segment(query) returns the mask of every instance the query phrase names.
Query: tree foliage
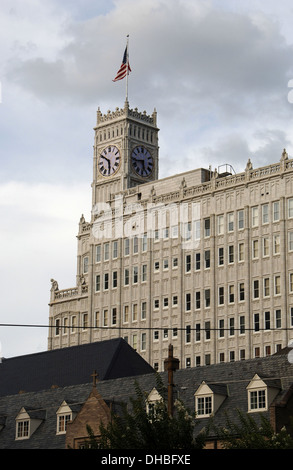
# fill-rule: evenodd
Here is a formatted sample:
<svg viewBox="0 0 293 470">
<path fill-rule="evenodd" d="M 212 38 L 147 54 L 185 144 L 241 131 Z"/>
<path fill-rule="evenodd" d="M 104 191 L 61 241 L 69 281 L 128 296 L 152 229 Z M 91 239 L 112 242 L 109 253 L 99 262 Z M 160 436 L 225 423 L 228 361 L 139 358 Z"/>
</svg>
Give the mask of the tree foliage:
<svg viewBox="0 0 293 470">
<path fill-rule="evenodd" d="M 226 424 L 224 427 L 216 429 L 217 438 L 221 441 L 222 446 L 227 449 L 293 449 L 293 440 L 290 434 L 283 428 L 279 433 L 275 433 L 268 419 L 260 413 L 258 420 L 250 415 L 237 410 L 239 420 L 233 419 L 233 422 L 230 418 L 226 417 Z"/>
<path fill-rule="evenodd" d="M 204 436 L 202 433 L 199 438 L 194 438 L 194 430 L 195 422 L 194 418 L 185 407 L 182 402 L 177 400 L 174 404 L 174 413 L 172 417 L 168 414 L 166 395 L 166 391 L 158 375 L 156 389 L 163 399 L 148 409 L 146 405 L 147 394 L 143 392 L 137 382 L 135 384 L 135 397 L 130 398 L 130 408 L 125 404 L 122 409 L 122 413 L 112 415 L 112 420 L 106 425 L 100 424 L 100 433 L 99 444 L 95 441 L 90 429 L 88 430 L 91 441 L 91 448 L 96 447 L 103 449 L 145 449 L 149 450 L 160 449 L 168 450 L 169 449 L 198 449 L 203 447 L 204 443 Z"/>
</svg>

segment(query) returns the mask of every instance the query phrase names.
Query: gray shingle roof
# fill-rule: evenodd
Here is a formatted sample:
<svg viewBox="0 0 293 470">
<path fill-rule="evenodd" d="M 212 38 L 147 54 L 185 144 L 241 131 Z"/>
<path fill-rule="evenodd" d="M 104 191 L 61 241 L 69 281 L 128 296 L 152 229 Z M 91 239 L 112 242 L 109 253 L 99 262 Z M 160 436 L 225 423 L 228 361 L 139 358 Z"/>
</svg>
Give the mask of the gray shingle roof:
<svg viewBox="0 0 293 470">
<path fill-rule="evenodd" d="M 276 355 L 265 358 L 242 361 L 231 363 L 225 363 L 188 369 L 180 369 L 174 373 L 174 397 L 180 397 L 192 413 L 195 409 L 195 401 L 194 394 L 203 380 L 216 391 L 226 391 L 227 395 L 214 417 L 214 423 L 218 426 L 224 426 L 226 422 L 226 413 L 235 420 L 237 408 L 245 413 L 248 409 L 247 392 L 246 388 L 256 373 L 267 383 L 275 383 L 278 379 L 280 390 L 275 401 L 280 402 L 293 382 L 293 364 L 289 363 L 285 355 Z M 0 434 L 0 448 L 20 449 L 25 448 L 44 449 L 65 448 L 65 435 L 56 435 L 56 425 L 57 421 L 56 412 L 64 400 L 71 406 L 80 406 L 87 400 L 92 388 L 92 383 L 84 383 L 65 387 L 0 397 L 0 423 L 6 423 Z M 124 402 L 128 402 L 130 397 L 135 395 L 134 382 L 138 382 L 142 390 L 148 393 L 156 386 L 156 380 L 154 372 L 138 376 L 124 377 L 99 381 L 97 385 L 98 391 L 108 404 L 112 401 L 117 404 Z M 15 418 L 22 407 L 28 412 L 32 410 L 46 411 L 46 417 L 33 435 L 29 440 L 15 441 Z M 196 434 L 208 424 L 208 419 L 199 419 L 199 424 L 196 428 Z M 161 372 L 161 376 L 165 385 L 167 385 L 167 372 Z M 268 416 L 268 412 L 263 414 Z"/>
<path fill-rule="evenodd" d="M 91 375 L 95 369 L 98 374 L 99 380 L 106 380 L 120 377 L 124 377 L 147 373 L 153 371 L 150 365 L 129 346 L 128 343 L 121 338 L 82 345 L 5 359 L 0 364 L 0 396 L 15 394 L 21 391 L 29 392 L 48 389 L 53 386 L 64 387 L 70 385 L 76 385 L 89 382 Z"/>
</svg>

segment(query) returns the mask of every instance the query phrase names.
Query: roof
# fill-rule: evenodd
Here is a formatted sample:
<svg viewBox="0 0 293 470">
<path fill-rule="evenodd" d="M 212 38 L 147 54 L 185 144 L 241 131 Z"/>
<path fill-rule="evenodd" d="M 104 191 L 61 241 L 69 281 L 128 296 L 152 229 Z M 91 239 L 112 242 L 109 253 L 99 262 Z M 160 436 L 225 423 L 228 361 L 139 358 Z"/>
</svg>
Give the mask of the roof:
<svg viewBox="0 0 293 470">
<path fill-rule="evenodd" d="M 281 405 L 287 402 L 292 395 L 293 373 L 293 364 L 290 363 L 285 355 L 275 355 L 269 357 L 177 370 L 174 374 L 174 397 L 182 400 L 192 414 L 195 410 L 195 399 L 194 394 L 203 381 L 216 393 L 225 393 L 226 397 L 214 415 L 213 422 L 215 426 L 224 427 L 228 415 L 234 422 L 237 418 L 236 409 L 246 413 L 248 408 L 248 398 L 246 388 L 256 374 L 267 384 L 276 383 L 271 381 L 279 380 L 279 391 L 273 403 Z M 65 447 L 65 435 L 56 435 L 56 412 L 64 400 L 72 409 L 83 405 L 89 396 L 93 387 L 92 382 L 33 392 L 0 397 L 0 423 L 5 427 L 0 432 L 0 449 L 23 449 L 27 448 L 34 449 L 61 449 Z M 109 379 L 99 380 L 97 384 L 97 390 L 107 404 L 117 405 L 129 402 L 130 397 L 136 397 L 135 382 L 139 384 L 142 391 L 149 393 L 156 385 L 156 378 L 155 373 Z M 29 440 L 15 440 L 15 418 L 23 406 L 28 414 L 40 411 L 46 410 L 46 415 L 39 427 Z M 195 433 L 197 434 L 210 423 L 208 418 L 201 418 L 196 421 Z M 165 385 L 167 385 L 168 375 L 167 371 L 160 374 Z M 269 411 L 256 414 L 268 417 Z M 122 363 L 126 361 L 122 355 Z M 210 434 L 211 440 L 214 435 Z"/>
<path fill-rule="evenodd" d="M 139 375 L 153 372 L 153 368 L 139 355 L 135 351 L 126 341 L 121 338 L 76 346 L 6 359 L 0 364 L 0 396 L 17 394 L 21 391 L 32 392 L 49 389 L 54 386 L 63 387 L 92 382 L 91 376 L 96 370 L 99 380 L 106 380 Z"/>
</svg>

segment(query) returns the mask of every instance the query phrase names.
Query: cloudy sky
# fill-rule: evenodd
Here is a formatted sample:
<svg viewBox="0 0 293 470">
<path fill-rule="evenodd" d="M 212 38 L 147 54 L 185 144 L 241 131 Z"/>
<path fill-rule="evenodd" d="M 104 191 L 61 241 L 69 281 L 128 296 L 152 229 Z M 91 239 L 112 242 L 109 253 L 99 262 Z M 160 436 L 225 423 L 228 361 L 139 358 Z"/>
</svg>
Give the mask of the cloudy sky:
<svg viewBox="0 0 293 470">
<path fill-rule="evenodd" d="M 160 178 L 201 166 L 214 168 L 224 163 L 231 163 L 236 171 L 242 171 L 249 157 L 256 167 L 279 161 L 284 146 L 293 157 L 293 104 L 289 98 L 293 76 L 293 8 L 291 0 L 206 0 L 0 0 L 0 72 L 1 92 L 0 115 L 0 218 L 0 286 L 1 298 L 0 323 L 48 325 L 50 278 L 58 279 L 60 288 L 74 287 L 75 283 L 76 263 L 76 237 L 80 215 L 89 218 L 91 198 L 93 130 L 98 106 L 103 112 L 123 106 L 125 98 L 125 80 L 115 83 L 111 82 L 120 65 L 126 42 L 126 35 L 130 34 L 130 63 L 132 70 L 129 80 L 129 106 L 151 114 L 157 108 L 160 131 Z M 47 350 L 47 328 L 0 327 L 0 356 L 10 357 Z"/>
</svg>

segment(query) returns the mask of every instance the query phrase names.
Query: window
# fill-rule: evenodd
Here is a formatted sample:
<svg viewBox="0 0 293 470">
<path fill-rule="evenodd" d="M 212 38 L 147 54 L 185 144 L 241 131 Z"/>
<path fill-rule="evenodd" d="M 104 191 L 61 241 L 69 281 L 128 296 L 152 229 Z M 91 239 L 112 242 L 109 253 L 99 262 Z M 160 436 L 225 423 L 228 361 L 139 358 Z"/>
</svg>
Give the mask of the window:
<svg viewBox="0 0 293 470">
<path fill-rule="evenodd" d="M 219 249 L 218 256 L 219 254 L 218 261 L 219 266 L 224 264 L 224 249 L 225 248 L 221 247 Z"/>
<path fill-rule="evenodd" d="M 293 251 L 293 232 L 288 232 L 288 249 L 289 251 Z"/>
<path fill-rule="evenodd" d="M 274 255 L 279 254 L 280 254 L 280 236 L 279 234 L 275 234 L 273 237 L 273 253 Z"/>
<path fill-rule="evenodd" d="M 245 316 L 240 316 L 239 319 L 239 323 L 240 331 L 239 331 L 241 335 L 244 334 L 245 334 Z"/>
<path fill-rule="evenodd" d="M 112 244 L 112 255 L 113 259 L 116 259 L 118 256 L 118 241 L 113 241 Z"/>
<path fill-rule="evenodd" d="M 189 325 L 186 326 L 185 335 L 185 341 L 186 343 L 190 343 L 191 341 L 191 326 Z"/>
<path fill-rule="evenodd" d="M 82 329 L 85 330 L 88 328 L 88 315 L 87 313 L 83 313 L 82 318 Z"/>
<path fill-rule="evenodd" d="M 84 274 L 88 273 L 88 269 L 89 259 L 88 257 L 84 257 L 83 260 L 83 272 Z"/>
<path fill-rule="evenodd" d="M 210 325 L 210 321 L 206 321 L 208 322 L 205 322 L 205 340 L 210 340 L 210 336 L 211 338 L 210 334 L 211 330 L 210 331 L 211 326 Z"/>
<path fill-rule="evenodd" d="M 159 261 L 155 261 L 154 264 L 154 271 L 159 271 L 159 267 L 160 265 Z"/>
<path fill-rule="evenodd" d="M 247 385 L 248 401 L 248 412 L 253 412 L 266 411 L 277 395 L 280 391 L 278 387 L 273 385 L 268 386 L 256 373 L 251 382 Z"/>
<path fill-rule="evenodd" d="M 288 217 L 291 218 L 293 217 L 293 198 L 289 199 L 288 200 Z"/>
<path fill-rule="evenodd" d="M 239 301 L 244 301 L 245 299 L 245 292 L 244 283 L 240 283 L 239 286 Z"/>
<path fill-rule="evenodd" d="M 201 331 L 200 324 L 196 324 L 195 337 L 195 341 L 198 342 L 199 342 L 201 338 L 200 329 Z"/>
<path fill-rule="evenodd" d="M 178 259 L 176 256 L 174 259 L 173 257 L 172 264 L 172 268 L 177 268 L 178 266 Z"/>
<path fill-rule="evenodd" d="M 109 288 L 109 273 L 105 273 L 104 276 L 104 290 L 108 290 Z"/>
<path fill-rule="evenodd" d="M 200 270 L 200 253 L 196 253 L 195 256 L 195 270 Z M 293 237 L 292 238 L 292 251 L 293 249 Z M 293 231 L 292 234 L 293 235 Z"/>
<path fill-rule="evenodd" d="M 172 298 L 172 304 L 173 306 L 177 306 L 178 304 L 178 296 L 176 295 L 175 294 Z"/>
<path fill-rule="evenodd" d="M 273 203 L 273 221 L 276 222 L 280 220 L 280 205 L 279 201 L 277 201 Z"/>
<path fill-rule="evenodd" d="M 212 397 L 210 396 L 206 396 L 208 397 L 201 397 L 197 398 L 197 415 L 201 417 L 206 416 L 210 416 L 212 412 Z"/>
<path fill-rule="evenodd" d="M 260 322 L 259 313 L 255 313 L 254 316 L 254 332 L 258 332 L 260 329 Z"/>
<path fill-rule="evenodd" d="M 39 426 L 42 422 L 45 417 L 45 410 L 43 411 L 40 410 L 38 413 L 38 417 L 32 417 L 23 407 L 16 417 L 15 422 L 16 420 L 16 426 L 15 439 L 18 440 L 29 439 Z M 0 429 L 1 431 L 1 426 Z"/>
<path fill-rule="evenodd" d="M 56 433 L 57 435 L 66 433 L 67 425 L 69 421 L 72 421 L 73 417 L 74 417 L 72 411 L 65 401 L 64 401 L 57 411 L 56 413 L 57 417 L 57 426 Z"/>
<path fill-rule="evenodd" d="M 233 232 L 234 230 L 234 213 L 228 213 L 228 232 Z"/>
<path fill-rule="evenodd" d="M 146 318 L 147 307 L 147 303 L 146 302 L 142 302 L 141 305 L 141 320 L 145 320 Z"/>
<path fill-rule="evenodd" d="M 101 245 L 97 245 L 96 248 L 96 262 L 101 262 Z"/>
<path fill-rule="evenodd" d="M 280 275 L 276 275 L 274 278 L 274 295 L 280 295 L 281 291 L 281 280 Z"/>
<path fill-rule="evenodd" d="M 129 238 L 126 238 L 124 241 L 124 255 L 127 256 L 129 255 L 130 251 L 130 242 Z"/>
<path fill-rule="evenodd" d="M 250 410 L 257 410 L 266 408 L 266 395 L 265 390 L 260 390 L 256 391 L 251 391 L 250 394 Z"/>
<path fill-rule="evenodd" d="M 277 309 L 276 311 L 275 309 L 275 325 L 277 329 L 281 328 L 281 309 Z"/>
<path fill-rule="evenodd" d="M 168 297 L 165 297 L 163 300 L 163 308 L 167 308 L 169 304 L 169 300 Z"/>
<path fill-rule="evenodd" d="M 124 284 L 125 286 L 129 285 L 130 280 L 129 279 L 129 270 L 127 267 L 124 271 Z"/>
<path fill-rule="evenodd" d="M 129 306 L 127 305 L 125 305 L 123 311 L 123 321 L 124 323 L 128 323 L 129 321 Z"/>
<path fill-rule="evenodd" d="M 252 210 L 252 225 L 253 227 L 258 226 L 259 222 L 258 213 L 259 215 L 258 211 L 258 207 L 253 207 Z"/>
<path fill-rule="evenodd" d="M 293 291 L 293 273 L 289 273 L 289 292 L 292 293 Z"/>
<path fill-rule="evenodd" d="M 142 252 L 148 251 L 147 250 L 147 235 L 146 232 L 143 236 L 142 241 Z"/>
<path fill-rule="evenodd" d="M 16 439 L 22 439 L 29 438 L 29 420 L 24 420 L 22 421 L 18 421 L 16 424 L 17 428 L 16 429 Z"/>
<path fill-rule="evenodd" d="M 239 210 L 238 213 L 238 229 L 240 230 L 244 228 L 244 212 L 243 210 Z"/>
<path fill-rule="evenodd" d="M 229 304 L 234 303 L 235 299 L 234 290 L 234 285 L 229 285 L 228 288 Z"/>
<path fill-rule="evenodd" d="M 224 233 L 224 217 L 223 215 L 219 215 L 217 218 L 217 234 L 219 235 L 223 235 Z"/>
<path fill-rule="evenodd" d="M 205 307 L 208 308 L 210 307 L 210 289 L 206 289 L 205 292 Z"/>
<path fill-rule="evenodd" d="M 169 270 L 169 262 L 168 258 L 165 258 L 163 261 L 163 268 L 165 272 L 168 268 Z"/>
<path fill-rule="evenodd" d="M 269 297 L 270 295 L 270 279 L 268 278 L 264 278 L 263 283 L 264 293 L 264 297 Z"/>
<path fill-rule="evenodd" d="M 191 270 L 191 255 L 186 255 L 186 261 L 185 268 L 185 272 L 190 272 Z"/>
<path fill-rule="evenodd" d="M 147 280 L 147 265 L 142 265 L 142 271 L 141 276 L 142 282 L 146 282 Z"/>
<path fill-rule="evenodd" d="M 205 267 L 206 269 L 210 268 L 210 250 L 206 250 L 204 253 Z"/>
<path fill-rule="evenodd" d="M 95 291 L 98 292 L 100 291 L 101 287 L 101 279 L 100 275 L 96 275 L 95 287 Z"/>
<path fill-rule="evenodd" d="M 76 316 L 72 316 L 71 321 L 71 333 L 75 333 L 77 324 L 77 318 Z"/>
<path fill-rule="evenodd" d="M 104 261 L 108 261 L 109 260 L 110 252 L 110 248 L 109 243 L 105 243 L 104 246 Z"/>
<path fill-rule="evenodd" d="M 200 291 L 196 291 L 195 294 L 195 309 L 197 309 L 197 310 L 201 308 L 201 295 Z M 292 276 L 293 278 L 293 275 Z"/>
<path fill-rule="evenodd" d="M 113 308 L 112 309 L 112 325 L 116 325 L 117 323 L 117 308 L 115 307 Z"/>
<path fill-rule="evenodd" d="M 133 304 L 132 307 L 132 321 L 135 322 L 137 321 L 138 317 L 138 306 L 137 304 Z"/>
<path fill-rule="evenodd" d="M 269 206 L 270 205 L 266 204 L 262 206 L 262 224 L 266 224 L 269 223 Z"/>
<path fill-rule="evenodd" d="M 134 236 L 133 241 L 133 253 L 136 254 L 138 253 L 138 237 L 136 236 Z"/>
<path fill-rule="evenodd" d="M 146 333 L 142 333 L 141 336 L 141 351 L 145 351 L 146 349 Z"/>
<path fill-rule="evenodd" d="M 220 288 L 219 286 L 218 293 L 218 303 L 219 305 L 223 305 L 224 303 L 224 288 L 222 285 Z"/>
<path fill-rule="evenodd" d="M 174 327 L 176 328 L 173 328 L 172 333 L 172 338 L 177 338 L 178 334 L 178 328 Z"/>
<path fill-rule="evenodd" d="M 108 326 L 108 311 L 106 308 L 103 312 L 103 325 L 101 326 Z"/>
<path fill-rule="evenodd" d="M 118 275 L 117 271 L 113 271 L 112 276 L 112 286 L 113 288 L 117 288 L 118 282 Z"/>
<path fill-rule="evenodd" d="M 269 256 L 269 238 L 267 237 L 263 237 L 263 257 L 265 257 Z"/>
<path fill-rule="evenodd" d="M 60 319 L 56 319 L 55 322 L 55 336 L 59 336 L 60 332 Z"/>
<path fill-rule="evenodd" d="M 210 220 L 209 218 L 204 220 L 204 237 L 210 237 Z"/>
<path fill-rule="evenodd" d="M 230 264 L 234 263 L 234 245 L 230 245 L 229 247 L 228 245 L 228 263 Z"/>
<path fill-rule="evenodd" d="M 264 326 L 265 330 L 269 330 L 271 326 L 270 317 L 270 311 L 265 311 L 264 314 Z"/>
<path fill-rule="evenodd" d="M 238 244 L 238 261 L 240 262 L 244 261 L 244 242 L 243 244 L 242 242 Z"/>
<path fill-rule="evenodd" d="M 219 387 L 214 392 L 213 385 L 209 386 L 208 384 L 203 381 L 196 391 L 194 395 L 195 395 L 195 404 L 196 418 L 210 417 L 212 413 L 215 414 L 225 399 L 227 395 L 226 386 Z M 210 357 L 206 357 L 206 365 L 210 364 Z M 220 357 L 223 359 L 223 356 Z"/>
<path fill-rule="evenodd" d="M 133 269 L 133 284 L 137 284 L 138 282 L 138 266 L 134 266 Z"/>
<path fill-rule="evenodd" d="M 235 319 L 233 318 L 229 318 L 229 336 L 234 336 L 235 334 Z"/>
<path fill-rule="evenodd" d="M 220 319 L 219 322 L 219 338 L 223 338 L 224 336 L 224 319 Z"/>
<path fill-rule="evenodd" d="M 254 259 L 258 258 L 259 254 L 259 241 L 257 239 L 252 241 L 252 255 L 253 259 Z"/>
<path fill-rule="evenodd" d="M 155 299 L 154 302 L 154 309 L 159 309 L 159 299 Z"/>
<path fill-rule="evenodd" d="M 134 350 L 137 350 L 137 334 L 133 334 L 132 337 L 132 346 Z"/>
<path fill-rule="evenodd" d="M 259 297 L 259 280 L 254 280 L 253 283 L 253 297 L 254 299 L 258 299 Z"/>
<path fill-rule="evenodd" d="M 185 310 L 188 311 L 192 310 L 191 309 L 191 295 L 192 294 L 188 293 L 187 292 L 186 297 Z"/>
</svg>

